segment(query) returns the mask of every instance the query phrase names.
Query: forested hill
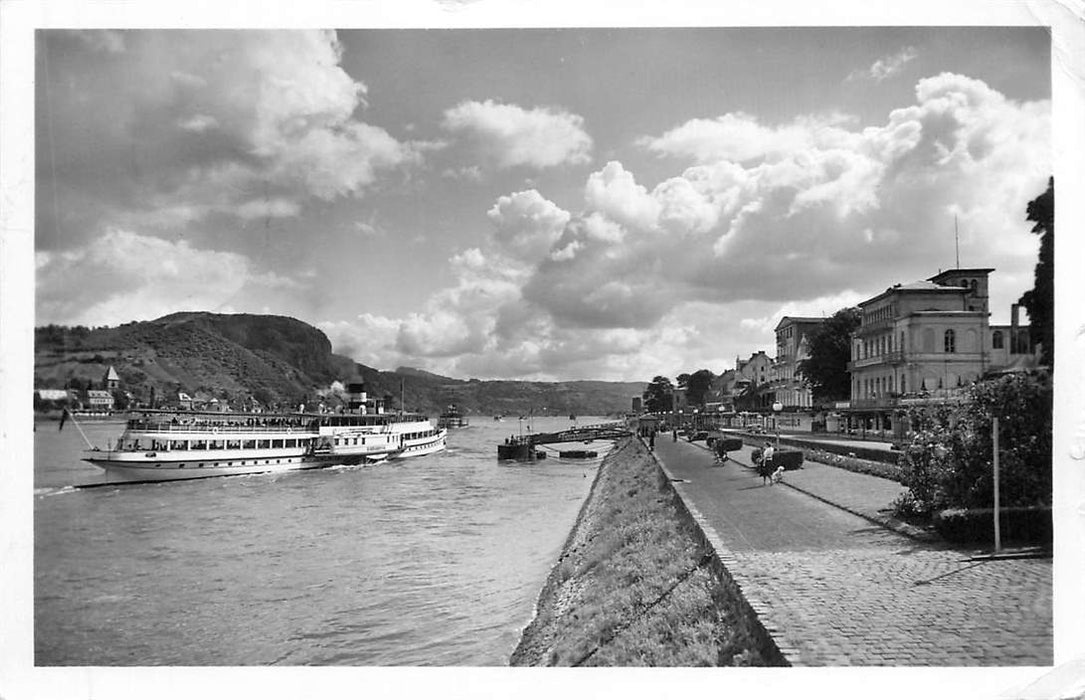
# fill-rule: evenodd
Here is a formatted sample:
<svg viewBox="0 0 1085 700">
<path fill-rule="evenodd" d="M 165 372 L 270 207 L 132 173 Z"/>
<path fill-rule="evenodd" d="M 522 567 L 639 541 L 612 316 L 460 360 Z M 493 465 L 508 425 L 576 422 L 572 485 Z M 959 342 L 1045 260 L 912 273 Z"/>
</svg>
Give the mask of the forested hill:
<svg viewBox="0 0 1085 700">
<path fill-rule="evenodd" d="M 402 389 L 407 408 L 435 414 L 452 403 L 468 413 L 485 415 L 534 413 L 598 415 L 628 411 L 631 397 L 641 394 L 645 384 L 588 381 L 549 383 L 540 382 L 457 380 L 410 367 L 382 372 L 332 352 L 330 340 L 319 330 L 294 318 L 266 315 L 179 312 L 155 320 L 100 328 L 45 326 L 35 330 L 35 388 L 98 388 L 109 366 L 113 366 L 121 377 L 121 387 L 138 402 L 149 403 L 152 389 L 160 401 L 181 392 L 202 399 L 218 398 L 237 408 L 250 396 L 265 406 L 292 407 L 324 400 L 335 404 L 334 382 L 364 381 L 370 395 L 393 397 L 393 406 L 398 407 Z"/>
</svg>

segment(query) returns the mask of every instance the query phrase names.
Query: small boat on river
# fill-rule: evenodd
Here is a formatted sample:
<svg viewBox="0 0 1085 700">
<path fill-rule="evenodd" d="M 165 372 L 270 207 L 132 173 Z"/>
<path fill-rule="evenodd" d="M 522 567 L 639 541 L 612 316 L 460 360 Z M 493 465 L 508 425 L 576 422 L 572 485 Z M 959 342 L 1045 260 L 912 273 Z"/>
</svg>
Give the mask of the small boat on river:
<svg viewBox="0 0 1085 700">
<path fill-rule="evenodd" d="M 447 429 L 450 428 L 459 428 L 469 426 L 469 421 L 463 413 L 456 405 L 452 404 L 440 415 L 438 421 L 438 427 Z"/>
</svg>

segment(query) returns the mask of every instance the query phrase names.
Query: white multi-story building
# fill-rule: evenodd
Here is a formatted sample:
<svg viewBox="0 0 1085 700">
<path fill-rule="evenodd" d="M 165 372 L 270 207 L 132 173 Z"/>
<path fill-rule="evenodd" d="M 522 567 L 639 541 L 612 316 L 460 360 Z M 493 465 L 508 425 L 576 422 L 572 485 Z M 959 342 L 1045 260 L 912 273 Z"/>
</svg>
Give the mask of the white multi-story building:
<svg viewBox="0 0 1085 700">
<path fill-rule="evenodd" d="M 851 377 L 851 399 L 847 408 L 865 429 L 882 430 L 892 426 L 891 412 L 913 400 L 952 397 L 986 374 L 1017 364 L 1035 364 L 1037 354 L 1028 339 L 1028 328 L 1018 327 L 1016 306 L 1013 310 L 1011 325 L 991 327 L 989 323 L 988 278 L 993 268 L 968 268 L 944 271 L 926 280 L 896 285 L 860 303 L 861 325 L 851 336 L 852 359 L 848 366 Z"/>
</svg>

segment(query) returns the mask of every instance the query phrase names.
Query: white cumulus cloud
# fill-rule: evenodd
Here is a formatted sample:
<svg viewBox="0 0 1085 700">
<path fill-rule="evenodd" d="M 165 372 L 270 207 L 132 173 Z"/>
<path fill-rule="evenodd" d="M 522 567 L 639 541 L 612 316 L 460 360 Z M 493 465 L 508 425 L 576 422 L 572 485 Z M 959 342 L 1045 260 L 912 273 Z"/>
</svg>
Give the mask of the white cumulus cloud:
<svg viewBox="0 0 1085 700">
<path fill-rule="evenodd" d="M 487 100 L 483 102 L 467 101 L 445 111 L 441 127 L 463 139 L 472 147 L 478 150 L 480 156 L 500 168 L 523 166 L 545 168 L 566 164 L 580 164 L 589 162 L 593 140 L 584 129 L 582 117 L 559 109 L 544 107 L 526 109 L 514 104 L 506 104 Z"/>
</svg>

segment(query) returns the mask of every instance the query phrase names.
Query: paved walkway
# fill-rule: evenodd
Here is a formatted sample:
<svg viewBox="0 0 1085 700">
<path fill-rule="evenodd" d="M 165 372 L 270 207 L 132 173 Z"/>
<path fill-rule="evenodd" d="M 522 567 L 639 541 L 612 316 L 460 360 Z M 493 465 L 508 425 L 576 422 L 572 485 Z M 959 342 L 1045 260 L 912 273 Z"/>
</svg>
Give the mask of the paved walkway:
<svg viewBox="0 0 1085 700">
<path fill-rule="evenodd" d="M 721 467 L 713 464 L 711 453 L 697 445 L 658 438 L 655 450 L 677 489 L 708 535 L 726 566 L 793 666 L 851 665 L 1050 665 L 1053 659 L 1052 568 L 1050 559 L 975 559 L 970 552 L 935 542 L 914 539 L 866 520 L 888 518 L 883 510 L 902 489 L 897 483 L 807 461 L 803 470 L 787 472 L 785 483 L 767 487 L 743 465 L 750 464 L 750 447 L 732 454 L 733 459 Z"/>
</svg>

